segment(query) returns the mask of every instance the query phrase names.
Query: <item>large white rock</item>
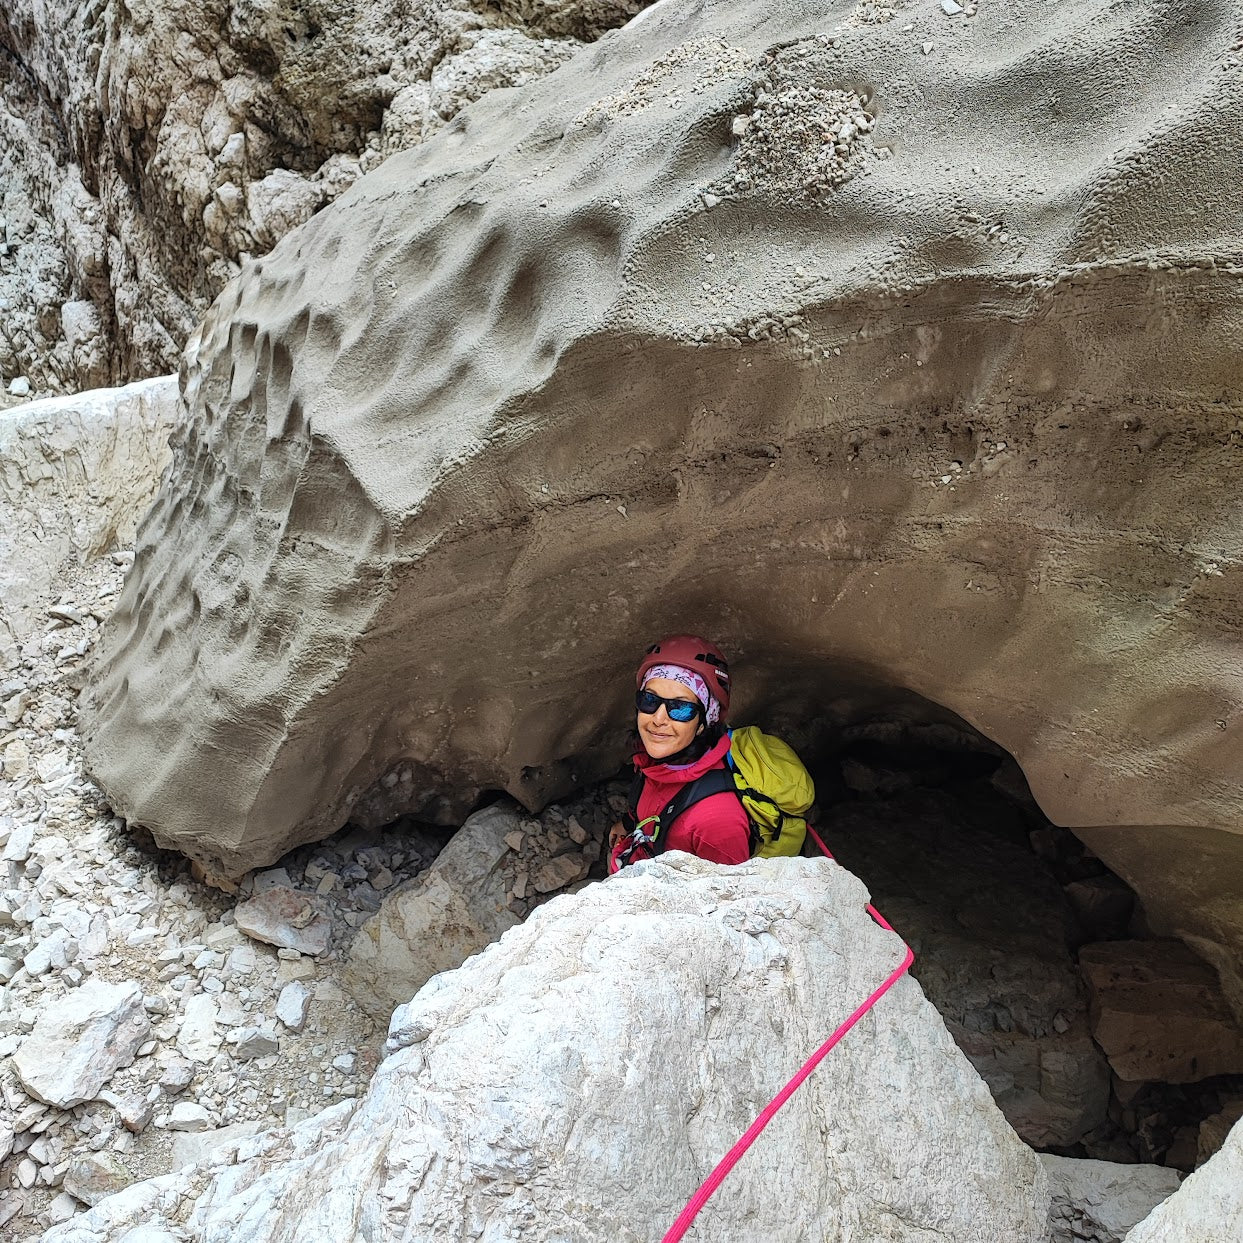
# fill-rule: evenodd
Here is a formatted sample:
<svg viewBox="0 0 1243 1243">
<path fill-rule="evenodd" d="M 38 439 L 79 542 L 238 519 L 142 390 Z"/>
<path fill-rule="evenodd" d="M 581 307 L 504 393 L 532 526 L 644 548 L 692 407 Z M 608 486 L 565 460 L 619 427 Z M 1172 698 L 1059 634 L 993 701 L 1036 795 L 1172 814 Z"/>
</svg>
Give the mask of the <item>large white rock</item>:
<svg viewBox="0 0 1243 1243">
<path fill-rule="evenodd" d="M 131 1063 L 150 1030 L 141 990 L 136 983 L 110 984 L 94 978 L 46 1008 L 14 1056 L 13 1065 L 25 1090 L 37 1099 L 65 1110 L 94 1098 L 117 1070 Z"/>
<path fill-rule="evenodd" d="M 1159 1206 L 1126 1236 L 1126 1243 L 1230 1243 L 1243 1238 L 1243 1124 L 1236 1124 L 1219 1152 L 1186 1180 L 1177 1192 Z"/>
<path fill-rule="evenodd" d="M 1049 1243 L 1117 1243 L 1157 1205 L 1178 1190 L 1182 1178 L 1177 1170 L 1161 1166 L 1076 1159 L 1041 1153 L 1041 1160 L 1048 1178 L 1052 1202 Z"/>
<path fill-rule="evenodd" d="M 650 1243 L 661 1236 L 713 1165 L 808 1055 L 901 960 L 902 945 L 866 917 L 863 884 L 829 860 L 789 859 L 722 868 L 677 853 L 549 904 L 459 969 L 436 977 L 393 1018 L 388 1056 L 358 1107 L 343 1103 L 296 1128 L 254 1137 L 207 1176 L 192 1169 L 134 1186 L 45 1236 L 45 1243 L 117 1243 L 137 1221 L 159 1229 L 176 1222 L 185 1237 L 245 1243 L 362 1238 L 375 1242 L 465 1238 Z M 915 981 L 900 981 L 793 1097 L 703 1211 L 694 1237 L 739 1243 L 866 1240 L 870 1243 L 1045 1243 L 1049 1194 L 1040 1161 L 1016 1138 Z"/>
</svg>

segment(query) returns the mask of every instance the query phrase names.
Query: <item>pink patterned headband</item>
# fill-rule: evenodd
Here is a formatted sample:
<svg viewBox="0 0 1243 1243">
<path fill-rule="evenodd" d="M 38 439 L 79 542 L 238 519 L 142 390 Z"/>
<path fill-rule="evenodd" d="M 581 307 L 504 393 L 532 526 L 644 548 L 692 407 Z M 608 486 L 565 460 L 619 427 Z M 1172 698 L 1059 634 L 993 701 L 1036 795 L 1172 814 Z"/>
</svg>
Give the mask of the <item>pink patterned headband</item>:
<svg viewBox="0 0 1243 1243">
<path fill-rule="evenodd" d="M 655 679 L 673 680 L 691 690 L 704 707 L 706 723 L 715 724 L 720 718 L 720 704 L 711 693 L 705 680 L 692 671 L 676 665 L 659 665 L 649 669 L 644 678 L 644 685 Z"/>
</svg>

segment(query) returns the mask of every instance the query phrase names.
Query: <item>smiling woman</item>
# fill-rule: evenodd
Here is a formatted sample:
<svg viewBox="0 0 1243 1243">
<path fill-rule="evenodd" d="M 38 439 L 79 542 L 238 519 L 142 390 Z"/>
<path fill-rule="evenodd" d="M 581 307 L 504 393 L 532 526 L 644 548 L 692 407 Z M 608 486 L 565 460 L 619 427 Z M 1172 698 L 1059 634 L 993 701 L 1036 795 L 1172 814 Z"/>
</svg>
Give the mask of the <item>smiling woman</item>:
<svg viewBox="0 0 1243 1243">
<path fill-rule="evenodd" d="M 674 635 L 650 646 L 636 674 L 637 726 L 642 748 L 634 757 L 636 772 L 626 819 L 612 827 L 610 873 L 638 859 L 650 858 L 666 850 L 681 850 L 719 863 L 741 863 L 751 856 L 750 822 L 737 793 L 725 759 L 731 743 L 723 718 L 729 704 L 730 688 L 728 665 L 718 647 L 697 635 Z M 690 802 L 691 786 L 695 786 L 695 802 Z M 707 796 L 702 778 L 709 783 Z"/>
</svg>

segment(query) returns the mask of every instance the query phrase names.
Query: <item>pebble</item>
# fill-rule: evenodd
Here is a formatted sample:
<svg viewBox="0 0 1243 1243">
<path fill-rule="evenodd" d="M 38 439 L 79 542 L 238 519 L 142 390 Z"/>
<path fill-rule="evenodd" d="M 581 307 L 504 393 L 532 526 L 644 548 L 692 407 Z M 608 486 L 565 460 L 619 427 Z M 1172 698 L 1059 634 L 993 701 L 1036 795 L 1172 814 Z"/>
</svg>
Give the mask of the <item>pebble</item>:
<svg viewBox="0 0 1243 1243">
<path fill-rule="evenodd" d="M 276 1017 L 286 1028 L 294 1032 L 301 1032 L 306 1024 L 311 996 L 311 991 L 302 983 L 295 981 L 285 985 L 278 998 L 275 1011 Z"/>
<path fill-rule="evenodd" d="M 8 388 L 8 392 L 10 396 L 18 397 L 22 398 L 31 396 L 32 391 L 32 387 L 29 379 L 25 376 L 18 376 L 9 381 Z"/>
</svg>

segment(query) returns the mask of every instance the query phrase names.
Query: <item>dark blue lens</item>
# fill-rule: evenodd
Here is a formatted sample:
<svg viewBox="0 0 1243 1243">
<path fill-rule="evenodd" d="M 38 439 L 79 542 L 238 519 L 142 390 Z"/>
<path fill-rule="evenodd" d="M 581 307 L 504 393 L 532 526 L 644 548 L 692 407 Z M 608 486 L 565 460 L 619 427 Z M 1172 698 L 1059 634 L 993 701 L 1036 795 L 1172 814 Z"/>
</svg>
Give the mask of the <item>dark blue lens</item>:
<svg viewBox="0 0 1243 1243">
<path fill-rule="evenodd" d="M 678 699 L 666 699 L 648 690 L 644 689 L 636 692 L 636 707 L 641 714 L 650 715 L 656 713 L 663 703 L 670 719 L 681 723 L 686 723 L 694 719 L 701 710 L 698 701 Z"/>
</svg>

